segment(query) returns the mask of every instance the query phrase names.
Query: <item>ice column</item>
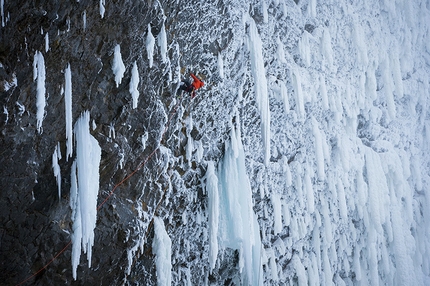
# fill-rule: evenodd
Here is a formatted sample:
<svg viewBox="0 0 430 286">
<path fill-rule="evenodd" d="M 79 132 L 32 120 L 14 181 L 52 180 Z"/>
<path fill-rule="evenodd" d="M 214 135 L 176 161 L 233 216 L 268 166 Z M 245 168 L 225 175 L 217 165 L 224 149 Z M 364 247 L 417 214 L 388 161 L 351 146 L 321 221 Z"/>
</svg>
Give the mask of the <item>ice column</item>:
<svg viewBox="0 0 430 286">
<path fill-rule="evenodd" d="M 94 242 L 94 230 L 96 223 L 97 201 L 97 197 L 99 189 L 99 168 L 101 157 L 101 149 L 97 141 L 89 132 L 89 123 L 90 115 L 87 110 L 81 116 L 75 124 L 76 152 L 76 160 L 72 166 L 71 183 L 71 194 L 70 203 L 72 210 L 73 231 L 72 240 L 72 266 L 73 278 L 76 279 L 76 270 L 79 263 L 81 252 L 81 244 L 84 252 L 87 253 L 88 266 L 91 266 L 92 247 Z"/>
<path fill-rule="evenodd" d="M 219 165 L 218 171 L 219 187 L 219 211 L 218 242 L 220 248 L 226 248 L 239 249 L 239 263 L 242 276 L 242 285 L 262 285 L 263 281 L 262 277 L 263 273 L 261 262 L 261 250 L 262 246 L 260 236 L 259 226 L 256 215 L 253 210 L 252 193 L 250 182 L 246 172 L 245 161 L 245 156 L 240 135 L 241 134 L 232 128 L 231 135 L 231 142 L 226 144 L 225 154 Z"/>
<path fill-rule="evenodd" d="M 210 272 L 214 269 L 218 253 L 218 241 L 217 234 L 219 222 L 219 204 L 218 183 L 218 179 L 215 170 L 214 164 L 211 160 L 208 164 L 206 175 L 206 190 L 208 195 L 209 213 L 209 258 Z"/>
</svg>

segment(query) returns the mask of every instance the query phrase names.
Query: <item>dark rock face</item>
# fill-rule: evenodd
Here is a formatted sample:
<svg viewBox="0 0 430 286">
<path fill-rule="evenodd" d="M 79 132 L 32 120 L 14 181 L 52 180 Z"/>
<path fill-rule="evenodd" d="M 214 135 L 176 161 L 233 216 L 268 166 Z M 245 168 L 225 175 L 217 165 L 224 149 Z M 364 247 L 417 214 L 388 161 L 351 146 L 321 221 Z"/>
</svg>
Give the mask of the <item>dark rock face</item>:
<svg viewBox="0 0 430 286">
<path fill-rule="evenodd" d="M 136 175 L 120 186 L 109 200 L 98 212 L 91 270 L 83 254 L 76 282 L 72 282 L 71 267 L 71 248 L 67 247 L 71 237 L 71 211 L 69 205 L 70 171 L 74 157 L 66 160 L 64 82 L 64 70 L 69 62 L 72 73 L 72 99 L 73 123 L 82 111 L 89 110 L 97 127 L 91 132 L 101 146 L 100 182 L 99 203 L 104 200 L 115 185 L 139 166 L 158 145 L 166 122 L 172 94 L 176 87 L 168 82 L 168 72 L 172 68 L 154 55 L 154 66 L 149 69 L 145 46 L 148 23 L 155 37 L 160 33 L 164 12 L 178 15 L 167 19 L 166 28 L 176 21 L 189 19 L 185 8 L 165 2 L 162 8 L 159 2 L 139 1 L 125 3 L 106 1 L 104 18 L 101 17 L 99 3 L 84 1 L 25 1 L 5 2 L 4 7 L 9 19 L 1 30 L 1 81 L 10 81 L 16 76 L 17 86 L 1 91 L 1 105 L 8 111 L 0 115 L 1 127 L 1 218 L 1 281 L 7 285 L 19 283 L 30 277 L 24 284 L 53 285 L 71 284 L 90 285 L 116 285 L 122 282 L 128 263 L 126 249 L 133 246 L 133 235 L 137 236 L 136 224 L 135 202 L 140 202 L 149 216 L 142 220 L 147 230 L 147 243 L 139 261 L 135 261 L 129 280 L 155 284 L 155 275 L 151 249 L 151 231 L 148 227 L 160 201 L 164 199 L 170 180 L 160 171 L 176 169 L 158 151 Z M 36 130 L 36 84 L 33 80 L 33 57 L 37 50 L 44 55 L 46 71 L 46 106 L 41 134 Z M 112 71 L 113 50 L 118 43 L 121 47 L 122 58 L 126 66 L 126 72 L 121 84 L 117 89 Z M 140 77 L 138 109 L 133 110 L 129 90 L 130 72 L 134 60 L 138 65 Z M 59 163 L 62 177 L 62 197 L 58 200 L 56 180 L 53 174 L 51 156 L 58 141 L 63 155 Z M 174 128 L 167 129 L 163 144 L 174 152 L 180 153 L 184 142 L 180 129 L 173 134 Z M 193 165 L 194 170 L 189 174 L 186 169 L 180 172 L 188 174 L 190 185 L 202 171 Z M 168 49 L 171 62 L 178 59 L 175 49 Z M 144 149 L 141 138 L 148 132 L 148 139 Z M 49 50 L 45 50 L 45 35 L 48 35 Z M 116 136 L 108 137 L 113 126 Z M 119 162 L 122 155 L 124 160 L 122 169 Z M 180 109 L 174 120 L 184 113 Z M 26 109 L 19 113 L 20 105 Z M 148 270 L 142 274 L 142 267 Z M 170 33 L 180 33 L 172 29 Z"/>
</svg>

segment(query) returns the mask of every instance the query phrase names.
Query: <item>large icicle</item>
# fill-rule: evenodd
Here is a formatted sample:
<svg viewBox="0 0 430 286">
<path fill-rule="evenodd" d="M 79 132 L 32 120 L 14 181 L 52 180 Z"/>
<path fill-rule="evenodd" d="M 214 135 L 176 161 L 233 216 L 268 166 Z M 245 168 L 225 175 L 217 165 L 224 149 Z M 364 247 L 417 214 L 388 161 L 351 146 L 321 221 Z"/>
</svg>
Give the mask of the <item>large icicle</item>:
<svg viewBox="0 0 430 286">
<path fill-rule="evenodd" d="M 264 149 L 264 161 L 265 165 L 268 165 L 270 158 L 270 114 L 267 82 L 264 63 L 262 42 L 255 23 L 251 17 L 248 17 L 249 26 L 250 25 L 249 45 L 251 60 L 251 67 L 255 85 L 256 102 L 260 113 L 261 119 L 262 136 Z"/>
<path fill-rule="evenodd" d="M 68 64 L 65 70 L 65 100 L 66 134 L 66 138 L 67 142 L 66 145 L 67 151 L 66 156 L 66 160 L 68 160 L 68 158 L 72 156 L 73 152 L 73 138 L 72 105 L 72 92 L 71 71 L 70 64 Z"/>
<path fill-rule="evenodd" d="M 218 237 L 220 248 L 228 248 L 239 249 L 239 262 L 243 285 L 262 285 L 264 281 L 262 277 L 263 273 L 261 261 L 261 251 L 262 247 L 260 235 L 260 229 L 256 215 L 253 210 L 252 193 L 250 182 L 246 172 L 245 161 L 245 156 L 240 135 L 232 127 L 231 136 L 231 141 L 226 144 L 225 154 L 219 165 L 218 169 L 220 206 L 219 217 L 219 228 Z"/>
<path fill-rule="evenodd" d="M 79 263 L 81 252 L 81 247 L 77 245 L 82 244 L 83 251 L 87 254 L 88 266 L 91 266 L 92 247 L 94 242 L 94 230 L 96 223 L 97 201 L 97 197 L 99 189 L 99 168 L 101 157 L 101 149 L 97 141 L 89 132 L 89 123 L 90 115 L 88 111 L 85 111 L 75 124 L 76 152 L 76 160 L 74 164 L 75 168 L 72 167 L 71 192 L 71 201 L 73 228 L 72 242 L 73 246 L 72 251 L 72 264 L 73 278 L 76 279 L 76 270 Z M 76 174 L 78 179 L 76 182 Z"/>
<path fill-rule="evenodd" d="M 156 257 L 155 259 L 157 279 L 157 285 L 162 286 L 171 286 L 171 271 L 172 267 L 171 260 L 171 240 L 166 231 L 164 223 L 162 219 L 154 216 L 154 238 L 152 246 L 153 248 L 153 253 Z"/>
<path fill-rule="evenodd" d="M 44 58 L 42 54 L 37 50 L 34 56 L 33 67 L 33 80 L 37 80 L 37 98 L 36 102 L 37 110 L 37 129 L 39 133 L 41 133 L 42 123 L 44 115 L 45 108 L 46 102 L 45 95 L 46 91 L 45 84 L 45 79 L 46 75 Z"/>
</svg>

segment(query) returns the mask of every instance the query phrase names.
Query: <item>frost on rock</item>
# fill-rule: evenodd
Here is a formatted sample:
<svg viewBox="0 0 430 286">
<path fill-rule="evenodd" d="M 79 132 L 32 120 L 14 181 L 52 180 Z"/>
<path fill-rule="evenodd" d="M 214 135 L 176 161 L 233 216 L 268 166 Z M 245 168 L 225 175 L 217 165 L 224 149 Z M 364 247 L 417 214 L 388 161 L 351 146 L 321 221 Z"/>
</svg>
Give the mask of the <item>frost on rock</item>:
<svg viewBox="0 0 430 286">
<path fill-rule="evenodd" d="M 225 154 L 218 167 L 219 192 L 219 211 L 211 211 L 214 215 L 219 214 L 218 235 L 217 239 L 220 249 L 230 248 L 239 250 L 239 262 L 243 285 L 263 285 L 261 258 L 262 245 L 260 235 L 260 227 L 253 209 L 252 192 L 245 165 L 245 157 L 240 132 L 236 132 L 232 127 L 230 142 L 226 143 L 226 149 Z M 211 199 L 210 209 L 213 210 L 216 206 L 216 199 Z M 214 244 L 214 239 L 210 239 Z M 213 216 L 211 220 L 214 222 Z"/>
<path fill-rule="evenodd" d="M 68 160 L 68 158 L 72 156 L 73 152 L 73 131 L 72 104 L 72 90 L 71 71 L 70 64 L 68 64 L 65 70 L 65 106 L 66 128 L 66 145 L 67 151 L 66 156 L 66 160 Z"/>
<path fill-rule="evenodd" d="M 114 57 L 112 67 L 113 72 L 115 76 L 116 87 L 120 87 L 119 86 L 121 83 L 125 70 L 125 66 L 122 60 L 122 58 L 120 48 L 120 44 L 116 45 L 114 52 Z"/>
<path fill-rule="evenodd" d="M 13 73 L 12 78 L 10 81 L 5 81 L 4 84 L 3 89 L 4 87 L 4 91 L 7 91 L 15 87 L 17 87 L 18 83 L 17 80 L 16 75 L 17 74 Z M 1 68 L 1 63 L 0 66 Z"/>
<path fill-rule="evenodd" d="M 330 32 L 328 28 L 324 28 L 323 34 L 321 40 L 321 50 L 323 57 L 324 55 L 324 60 L 330 72 L 333 68 L 333 51 L 331 43 L 331 37 Z"/>
<path fill-rule="evenodd" d="M 76 279 L 77 275 L 77 267 L 79 263 L 81 252 L 81 246 L 85 254 L 87 253 L 88 266 L 91 267 L 92 248 L 94 241 L 94 230 L 96 225 L 97 199 L 99 188 L 99 168 L 101 157 L 101 149 L 96 139 L 90 133 L 90 128 L 89 124 L 90 114 L 87 110 L 81 116 L 74 125 L 76 142 L 76 159 L 72 167 L 71 180 L 70 205 L 72 209 L 73 232 L 72 237 L 72 266 L 73 278 Z"/>
<path fill-rule="evenodd" d="M 162 286 L 167 286 L 171 285 L 171 281 L 172 279 L 171 274 L 172 264 L 171 260 L 172 252 L 171 248 L 172 244 L 171 240 L 165 229 L 164 223 L 162 219 L 154 216 L 154 238 L 152 246 L 153 252 L 155 256 L 155 260 L 157 279 L 157 285 Z"/>
<path fill-rule="evenodd" d="M 151 68 L 153 65 L 153 59 L 155 43 L 155 39 L 151 31 L 151 26 L 152 25 L 148 24 L 148 28 L 146 40 L 146 43 L 147 57 L 149 61 L 149 67 Z"/>
<path fill-rule="evenodd" d="M 36 101 L 37 113 L 37 129 L 40 134 L 42 131 L 42 124 L 44 116 L 46 102 L 45 95 L 46 91 L 45 84 L 45 79 L 46 75 L 44 58 L 42 54 L 37 50 L 34 56 L 33 67 L 33 81 L 37 80 L 37 97 Z"/>
<path fill-rule="evenodd" d="M 139 95 L 138 87 L 139 83 L 139 76 L 138 69 L 136 61 L 135 61 L 133 65 L 129 89 L 129 91 L 132 97 L 133 103 L 132 108 L 133 106 L 133 109 L 137 108 L 137 106 Z"/>
</svg>

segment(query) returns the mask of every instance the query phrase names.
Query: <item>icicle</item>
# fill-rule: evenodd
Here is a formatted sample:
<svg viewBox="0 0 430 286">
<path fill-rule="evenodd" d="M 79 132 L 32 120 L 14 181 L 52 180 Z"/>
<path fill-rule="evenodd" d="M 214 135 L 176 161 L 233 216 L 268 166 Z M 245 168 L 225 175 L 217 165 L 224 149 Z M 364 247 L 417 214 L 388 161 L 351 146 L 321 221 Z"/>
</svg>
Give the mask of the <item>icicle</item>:
<svg viewBox="0 0 430 286">
<path fill-rule="evenodd" d="M 293 85 L 296 97 L 296 111 L 299 118 L 299 119 L 303 120 L 305 116 L 304 102 L 302 88 L 300 71 L 297 67 L 292 74 Z"/>
<path fill-rule="evenodd" d="M 78 265 L 81 252 L 81 243 L 84 253 L 87 253 L 88 266 L 91 267 L 92 248 L 94 241 L 94 230 L 96 223 L 97 203 L 97 199 L 99 188 L 99 168 L 101 157 L 101 149 L 97 141 L 89 132 L 89 125 L 90 115 L 88 111 L 85 111 L 75 124 L 76 152 L 76 160 L 72 167 L 71 190 L 71 202 L 73 227 L 72 244 L 72 263 L 73 277 L 76 281 L 76 270 Z"/>
<path fill-rule="evenodd" d="M 281 206 L 281 197 L 280 195 L 276 193 L 272 193 L 271 200 L 273 206 L 274 226 L 274 233 L 275 235 L 281 232 L 282 230 L 282 225 Z"/>
<path fill-rule="evenodd" d="M 262 42 L 257 29 L 255 22 L 249 15 L 248 21 L 250 26 L 249 46 L 251 57 L 251 66 L 255 84 L 256 103 L 260 113 L 261 119 L 261 127 L 264 150 L 264 163 L 267 167 L 270 159 L 270 114 L 267 82 L 264 63 Z"/>
<path fill-rule="evenodd" d="M 86 28 L 86 23 L 87 25 L 86 18 L 86 11 L 85 9 L 82 16 L 83 24 L 83 29 L 85 32 Z"/>
<path fill-rule="evenodd" d="M 137 108 L 137 106 L 139 95 L 138 87 L 139 81 L 139 76 L 138 69 L 136 61 L 135 61 L 133 65 L 131 78 L 130 83 L 129 91 L 132 96 L 133 104 L 133 109 Z"/>
<path fill-rule="evenodd" d="M 218 53 L 218 69 L 220 78 L 223 79 L 224 77 L 224 65 L 222 55 L 221 53 Z"/>
<path fill-rule="evenodd" d="M 1 24 L 3 28 L 5 26 L 4 15 L 4 0 L 0 0 L 0 4 L 1 20 Z"/>
<path fill-rule="evenodd" d="M 66 160 L 67 162 L 68 158 L 72 156 L 73 150 L 73 128 L 72 123 L 73 125 L 72 118 L 72 90 L 71 71 L 70 64 L 68 64 L 65 70 L 65 100 L 66 134 L 66 138 L 67 142 L 66 145 L 67 151 L 66 156 Z"/>
<path fill-rule="evenodd" d="M 158 36 L 158 46 L 159 44 L 162 60 L 163 62 L 167 62 L 167 49 L 168 49 L 166 32 L 164 22 Z"/>
<path fill-rule="evenodd" d="M 148 24 L 148 29 L 146 41 L 147 57 L 149 61 L 149 67 L 151 68 L 153 64 L 153 57 L 154 51 L 155 39 L 151 31 L 151 26 L 152 25 Z"/>
<path fill-rule="evenodd" d="M 114 57 L 112 67 L 113 72 L 115 76 L 116 87 L 119 87 L 119 83 L 120 85 L 125 71 L 125 66 L 122 60 L 122 58 L 120 48 L 120 44 L 116 45 L 114 52 Z"/>
<path fill-rule="evenodd" d="M 49 35 L 47 32 L 45 35 L 45 52 L 47 53 L 49 50 Z"/>
<path fill-rule="evenodd" d="M 46 102 L 45 95 L 46 91 L 45 86 L 45 64 L 43 55 L 37 50 L 34 56 L 33 69 L 33 80 L 37 80 L 37 98 L 36 102 L 37 110 L 37 129 L 40 134 L 42 131 L 42 124 L 44 116 Z"/>
<path fill-rule="evenodd" d="M 58 162 L 61 158 L 61 155 L 60 144 L 58 143 L 55 148 L 54 152 L 52 156 L 52 169 L 53 167 L 54 176 L 56 177 L 58 189 L 58 195 L 60 201 L 61 199 L 61 170 L 59 164 L 58 166 Z"/>
<path fill-rule="evenodd" d="M 209 220 L 209 261 L 210 271 L 214 270 L 218 252 L 218 238 L 217 236 L 219 220 L 219 212 L 220 208 L 219 204 L 218 183 L 218 179 L 216 175 L 215 170 L 214 163 L 211 161 L 209 161 L 206 173 L 206 190 L 208 195 L 209 215 L 208 214 Z"/>
<path fill-rule="evenodd" d="M 260 236 L 260 227 L 253 209 L 252 192 L 245 165 L 245 157 L 240 132 L 235 133 L 232 127 L 232 137 L 231 142 L 226 143 L 225 154 L 221 161 L 218 169 L 220 205 L 219 234 L 220 239 L 219 246 L 223 248 L 229 247 L 239 250 L 239 267 L 241 270 L 243 285 L 262 285 L 263 281 L 262 277 L 263 273 L 261 262 L 261 250 L 262 246 Z"/>
<path fill-rule="evenodd" d="M 105 10 L 105 6 L 104 8 L 105 2 L 105 0 L 100 0 L 100 4 L 99 4 L 100 6 L 99 11 L 102 19 L 103 17 L 104 19 Z"/>
</svg>

